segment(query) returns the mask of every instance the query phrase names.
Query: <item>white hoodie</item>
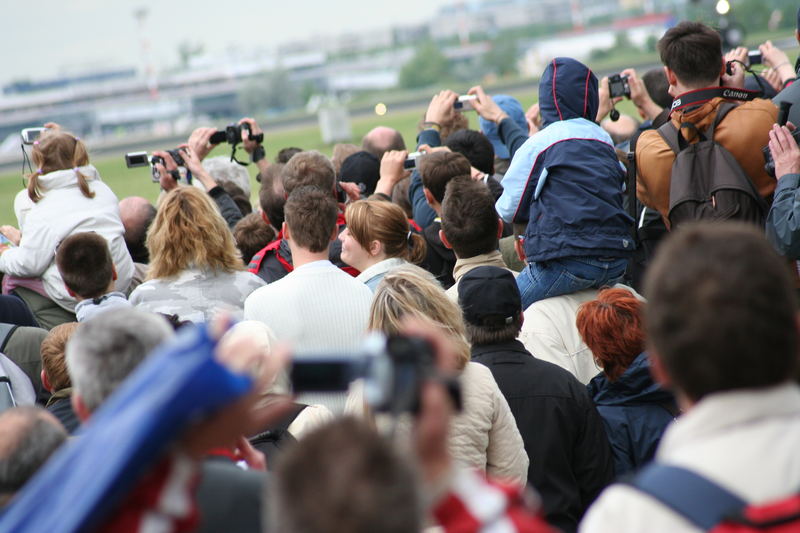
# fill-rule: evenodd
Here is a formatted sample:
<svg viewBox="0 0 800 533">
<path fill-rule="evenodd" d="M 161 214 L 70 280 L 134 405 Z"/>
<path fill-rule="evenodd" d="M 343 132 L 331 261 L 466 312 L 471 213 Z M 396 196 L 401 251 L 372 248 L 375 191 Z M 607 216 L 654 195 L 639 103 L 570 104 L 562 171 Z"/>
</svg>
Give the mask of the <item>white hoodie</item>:
<svg viewBox="0 0 800 533">
<path fill-rule="evenodd" d="M 123 238 L 124 230 L 120 217 L 117 198 L 108 186 L 104 184 L 94 166 L 86 165 L 78 169 L 87 178 L 88 188 L 96 194 L 94 198 L 85 197 L 79 187 L 75 170 L 60 170 L 39 176 L 39 190 L 42 197 L 37 203 L 21 201 L 19 194 L 15 202 L 22 237 L 18 247 L 12 247 L 0 255 L 0 271 L 18 277 L 41 278 L 48 296 L 60 306 L 70 311 L 74 311 L 77 300 L 69 295 L 55 264 L 55 251 L 60 242 L 72 234 L 84 232 L 95 232 L 106 239 L 118 277 L 115 286 L 117 291 L 125 292 L 130 284 L 134 268 Z M 20 195 L 28 195 L 24 190 Z"/>
</svg>

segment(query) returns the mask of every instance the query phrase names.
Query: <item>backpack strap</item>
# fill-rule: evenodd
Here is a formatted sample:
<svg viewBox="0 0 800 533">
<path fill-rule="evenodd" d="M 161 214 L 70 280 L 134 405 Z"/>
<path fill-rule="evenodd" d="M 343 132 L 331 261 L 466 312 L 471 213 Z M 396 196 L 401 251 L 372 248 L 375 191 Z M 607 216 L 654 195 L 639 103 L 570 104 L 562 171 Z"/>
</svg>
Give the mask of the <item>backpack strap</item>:
<svg viewBox="0 0 800 533">
<path fill-rule="evenodd" d="M 14 332 L 19 326 L 15 324 L 0 323 L 0 352 L 4 352 L 7 344 L 11 337 Z"/>
<path fill-rule="evenodd" d="M 737 107 L 739 105 L 732 102 L 723 101 L 719 105 L 717 109 L 717 113 L 715 119 L 706 131 L 708 139 L 713 139 L 714 132 L 719 124 L 731 110 Z"/>
<path fill-rule="evenodd" d="M 704 477 L 685 468 L 657 463 L 653 463 L 638 473 L 629 484 L 654 498 L 688 520 L 702 530 L 709 531 L 729 516 L 737 513 L 748 505 L 742 499 Z"/>
</svg>

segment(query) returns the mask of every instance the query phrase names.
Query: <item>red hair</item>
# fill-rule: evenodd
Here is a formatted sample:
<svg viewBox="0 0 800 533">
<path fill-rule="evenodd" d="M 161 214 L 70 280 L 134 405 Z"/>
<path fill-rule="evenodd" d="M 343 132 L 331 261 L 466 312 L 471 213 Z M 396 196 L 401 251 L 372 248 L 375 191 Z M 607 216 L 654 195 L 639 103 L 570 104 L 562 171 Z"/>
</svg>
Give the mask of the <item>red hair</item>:
<svg viewBox="0 0 800 533">
<path fill-rule="evenodd" d="M 595 359 L 603 368 L 605 374 L 610 381 L 614 381 L 620 377 L 635 359 L 644 349 L 644 334 L 641 317 L 643 304 L 627 290 L 616 288 L 600 290 L 597 299 L 582 304 L 577 313 L 576 324 L 581 337 L 593 354 Z"/>
</svg>

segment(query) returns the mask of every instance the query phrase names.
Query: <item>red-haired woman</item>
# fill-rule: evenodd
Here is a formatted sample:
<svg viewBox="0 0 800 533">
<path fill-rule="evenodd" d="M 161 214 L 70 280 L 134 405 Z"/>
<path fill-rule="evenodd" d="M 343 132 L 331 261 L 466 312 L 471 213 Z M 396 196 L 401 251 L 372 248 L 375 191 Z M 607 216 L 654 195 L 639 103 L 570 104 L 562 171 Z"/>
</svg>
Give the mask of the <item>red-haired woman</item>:
<svg viewBox="0 0 800 533">
<path fill-rule="evenodd" d="M 651 377 L 647 355 L 644 351 L 645 340 L 642 325 L 643 304 L 626 289 L 602 289 L 596 299 L 585 303 L 579 309 L 576 320 L 581 337 L 592 352 L 595 360 L 604 370 L 589 382 L 587 387 L 603 420 L 613 452 L 617 476 L 636 469 L 652 459 L 665 428 L 678 412 L 672 393 L 661 388 Z"/>
</svg>

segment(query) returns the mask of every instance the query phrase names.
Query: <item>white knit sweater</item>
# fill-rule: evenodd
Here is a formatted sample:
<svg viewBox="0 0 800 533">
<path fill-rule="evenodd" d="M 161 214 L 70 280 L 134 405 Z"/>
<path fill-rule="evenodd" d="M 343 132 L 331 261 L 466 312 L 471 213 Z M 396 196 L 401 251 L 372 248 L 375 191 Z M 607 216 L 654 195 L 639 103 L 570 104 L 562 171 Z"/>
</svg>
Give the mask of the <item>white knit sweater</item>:
<svg viewBox="0 0 800 533">
<path fill-rule="evenodd" d="M 368 287 L 325 260 L 306 264 L 299 267 L 285 277 L 255 291 L 246 299 L 244 307 L 244 319 L 262 321 L 270 327 L 279 341 L 289 342 L 296 354 L 339 351 L 351 353 L 358 349 L 366 331 L 373 293 Z M 316 395 L 299 399 L 305 403 L 321 403 L 336 413 L 343 409 L 345 396 L 340 394 L 336 399 Z"/>
</svg>

